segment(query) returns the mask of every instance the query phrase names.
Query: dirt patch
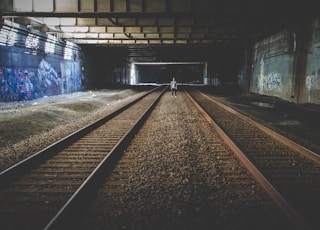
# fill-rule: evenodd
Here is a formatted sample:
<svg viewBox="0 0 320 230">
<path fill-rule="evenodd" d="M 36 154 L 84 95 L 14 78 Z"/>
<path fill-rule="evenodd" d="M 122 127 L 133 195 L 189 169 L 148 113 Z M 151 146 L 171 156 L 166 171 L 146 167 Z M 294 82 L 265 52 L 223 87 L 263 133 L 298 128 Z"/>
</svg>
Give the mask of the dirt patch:
<svg viewBox="0 0 320 230">
<path fill-rule="evenodd" d="M 98 107 L 100 106 L 93 104 L 89 102 L 80 102 L 78 103 L 74 103 L 62 104 L 58 104 L 55 106 L 62 108 L 62 109 L 66 109 L 71 110 L 77 112 L 88 112 L 92 111 Z"/>
</svg>

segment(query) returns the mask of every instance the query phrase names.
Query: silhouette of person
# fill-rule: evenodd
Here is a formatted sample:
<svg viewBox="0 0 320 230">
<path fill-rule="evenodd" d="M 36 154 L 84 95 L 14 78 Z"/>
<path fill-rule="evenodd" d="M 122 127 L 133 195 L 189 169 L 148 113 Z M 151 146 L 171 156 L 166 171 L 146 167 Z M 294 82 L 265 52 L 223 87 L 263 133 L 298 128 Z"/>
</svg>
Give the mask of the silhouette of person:
<svg viewBox="0 0 320 230">
<path fill-rule="evenodd" d="M 174 76 L 170 84 L 170 87 L 172 95 L 173 96 L 177 97 L 176 96 L 177 87 L 177 83 Z"/>
</svg>

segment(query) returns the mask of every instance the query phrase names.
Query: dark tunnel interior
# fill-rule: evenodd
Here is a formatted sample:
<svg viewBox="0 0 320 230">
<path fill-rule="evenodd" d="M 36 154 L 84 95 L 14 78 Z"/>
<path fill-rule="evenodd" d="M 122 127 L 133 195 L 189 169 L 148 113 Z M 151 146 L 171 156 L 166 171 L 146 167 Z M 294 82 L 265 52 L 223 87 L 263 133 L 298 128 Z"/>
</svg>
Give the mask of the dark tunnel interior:
<svg viewBox="0 0 320 230">
<path fill-rule="evenodd" d="M 148 65 L 144 64 L 137 64 L 138 79 L 138 83 L 169 83 L 174 76 L 179 83 L 199 84 L 203 84 L 203 78 L 205 70 L 205 63 L 197 64 L 188 63 L 182 64 L 178 64 L 173 62 L 173 63 L 162 64 L 160 63 L 156 63 Z"/>
</svg>

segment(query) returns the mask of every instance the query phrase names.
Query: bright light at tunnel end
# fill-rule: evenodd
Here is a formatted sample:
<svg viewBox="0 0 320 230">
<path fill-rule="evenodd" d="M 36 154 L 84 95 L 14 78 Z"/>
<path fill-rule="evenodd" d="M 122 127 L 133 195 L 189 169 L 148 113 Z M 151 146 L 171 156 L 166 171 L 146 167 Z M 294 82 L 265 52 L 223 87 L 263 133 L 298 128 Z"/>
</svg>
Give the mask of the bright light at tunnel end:
<svg viewBox="0 0 320 230">
<path fill-rule="evenodd" d="M 133 63 L 131 63 L 130 72 L 130 85 L 136 85 L 136 65 Z"/>
</svg>

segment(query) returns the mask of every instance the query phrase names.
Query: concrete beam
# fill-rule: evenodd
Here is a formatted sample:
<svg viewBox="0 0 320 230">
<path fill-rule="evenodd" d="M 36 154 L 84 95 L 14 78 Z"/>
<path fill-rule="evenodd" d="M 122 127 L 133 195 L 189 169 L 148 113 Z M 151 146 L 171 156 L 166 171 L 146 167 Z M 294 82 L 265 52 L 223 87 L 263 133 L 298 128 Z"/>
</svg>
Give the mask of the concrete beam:
<svg viewBox="0 0 320 230">
<path fill-rule="evenodd" d="M 80 5 L 79 8 L 78 6 L 80 12 L 94 12 L 94 0 L 81 0 L 79 1 Z"/>
<path fill-rule="evenodd" d="M 33 0 L 33 8 L 32 10 L 36 12 L 52 12 L 54 11 L 54 7 L 53 2 L 52 0 Z"/>
<path fill-rule="evenodd" d="M 126 0 L 117 0 L 112 2 L 113 4 L 113 12 L 126 12 L 127 10 Z"/>
<path fill-rule="evenodd" d="M 106 27 L 104 26 L 93 26 L 89 27 L 89 32 L 99 33 L 103 33 L 106 32 Z"/>
<path fill-rule="evenodd" d="M 55 12 L 79 12 L 79 9 L 78 0 L 67 0 L 69 1 L 63 0 L 55 0 Z"/>
<path fill-rule="evenodd" d="M 148 12 L 166 12 L 166 0 L 148 0 L 144 2 L 145 6 L 145 11 Z"/>
<path fill-rule="evenodd" d="M 77 18 L 77 25 L 80 26 L 89 26 L 96 25 L 96 23 L 95 18 Z"/>
<path fill-rule="evenodd" d="M 111 11 L 110 0 L 96 0 L 96 5 L 97 3 L 96 10 L 98 12 L 109 12 Z"/>
</svg>

